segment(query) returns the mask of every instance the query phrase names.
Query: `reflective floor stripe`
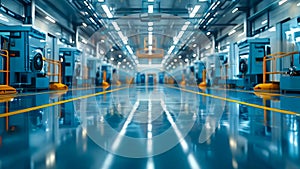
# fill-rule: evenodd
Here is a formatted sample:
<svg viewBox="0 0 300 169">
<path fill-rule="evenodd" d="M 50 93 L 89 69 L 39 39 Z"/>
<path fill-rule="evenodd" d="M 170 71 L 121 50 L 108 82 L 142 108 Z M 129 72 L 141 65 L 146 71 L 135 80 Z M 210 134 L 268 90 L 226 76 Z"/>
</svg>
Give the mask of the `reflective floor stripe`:
<svg viewBox="0 0 300 169">
<path fill-rule="evenodd" d="M 205 93 L 197 92 L 195 91 L 182 88 L 175 87 L 171 86 L 167 86 L 167 87 L 179 90 L 200 95 L 217 99 L 229 102 L 231 102 L 248 106 L 265 110 L 267 110 L 284 114 L 295 115 L 299 116 L 300 114 L 292 111 L 285 110 L 274 108 L 263 106 L 246 102 L 236 100 L 222 97 L 209 94 Z"/>
<path fill-rule="evenodd" d="M 7 113 L 1 114 L 0 113 L 0 118 L 10 116 L 24 113 L 36 110 L 41 109 L 58 105 L 74 101 L 88 98 L 96 96 L 101 95 L 108 93 L 112 93 L 118 91 L 123 90 L 129 87 L 124 87 L 122 88 L 121 88 L 105 91 L 100 92 L 83 96 L 78 97 L 70 99 L 57 102 L 46 104 L 34 107 L 23 109 Z"/>
</svg>

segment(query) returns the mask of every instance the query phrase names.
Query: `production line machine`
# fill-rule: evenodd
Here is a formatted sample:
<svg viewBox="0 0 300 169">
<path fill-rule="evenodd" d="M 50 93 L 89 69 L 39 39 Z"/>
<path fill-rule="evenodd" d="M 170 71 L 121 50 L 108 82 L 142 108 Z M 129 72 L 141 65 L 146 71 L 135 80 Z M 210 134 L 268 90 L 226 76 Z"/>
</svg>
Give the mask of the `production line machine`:
<svg viewBox="0 0 300 169">
<path fill-rule="evenodd" d="M 80 69 L 81 69 L 80 60 L 81 51 L 76 48 L 60 48 L 59 51 L 59 59 L 62 64 L 62 83 L 68 85 L 66 86 L 72 87 L 73 81 L 74 80 L 76 80 L 76 78 L 80 77 L 81 74 Z"/>
<path fill-rule="evenodd" d="M 30 26 L 0 26 L 0 31 L 1 37 L 4 37 L 8 40 L 0 42 L 5 42 L 8 44 L 1 44 L 2 47 L 4 47 L 3 49 L 8 51 L 10 63 L 9 68 L 9 85 L 13 87 L 20 88 L 24 88 L 38 90 L 49 89 L 49 79 L 46 75 L 47 72 L 45 64 L 45 60 L 43 58 L 44 50 L 46 43 L 46 34 L 43 33 L 35 29 Z"/>
<path fill-rule="evenodd" d="M 264 56 L 270 54 L 270 39 L 266 38 L 256 38 L 254 39 L 248 39 L 239 43 L 238 42 L 239 54 L 239 73 L 238 77 L 240 78 L 237 82 L 236 86 L 240 88 L 248 89 L 252 89 L 255 85 L 261 83 L 263 80 L 263 60 Z M 269 70 L 270 65 L 267 65 L 266 69 Z"/>
</svg>

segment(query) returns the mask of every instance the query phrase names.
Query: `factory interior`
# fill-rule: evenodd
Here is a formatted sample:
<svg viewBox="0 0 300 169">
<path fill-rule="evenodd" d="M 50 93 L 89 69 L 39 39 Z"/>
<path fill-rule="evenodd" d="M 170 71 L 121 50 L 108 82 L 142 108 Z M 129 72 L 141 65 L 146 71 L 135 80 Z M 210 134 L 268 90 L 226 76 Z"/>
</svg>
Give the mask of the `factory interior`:
<svg viewBox="0 0 300 169">
<path fill-rule="evenodd" d="M 300 169 L 300 0 L 0 0 L 0 169 L 135 169 L 292 169 Z"/>
</svg>

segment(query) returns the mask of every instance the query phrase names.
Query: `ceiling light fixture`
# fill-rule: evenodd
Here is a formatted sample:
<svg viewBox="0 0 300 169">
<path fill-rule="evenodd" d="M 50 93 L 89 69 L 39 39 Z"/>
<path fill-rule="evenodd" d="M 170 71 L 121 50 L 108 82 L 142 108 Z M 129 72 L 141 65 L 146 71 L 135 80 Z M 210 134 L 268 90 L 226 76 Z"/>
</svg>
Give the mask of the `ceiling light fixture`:
<svg viewBox="0 0 300 169">
<path fill-rule="evenodd" d="M 228 33 L 228 36 L 230 36 L 234 34 L 235 32 L 236 34 L 236 30 L 235 29 L 231 31 Z"/>
<path fill-rule="evenodd" d="M 126 45 L 126 47 L 129 53 L 132 54 L 133 54 L 133 52 L 130 46 L 128 45 Z"/>
<path fill-rule="evenodd" d="M 101 5 L 102 8 L 106 14 L 108 18 L 113 18 L 113 16 L 109 9 L 107 5 Z"/>
<path fill-rule="evenodd" d="M 232 10 L 232 13 L 235 13 L 240 9 L 236 8 Z"/>
<path fill-rule="evenodd" d="M 287 0 L 282 0 L 278 2 L 279 6 L 287 2 Z"/>
<path fill-rule="evenodd" d="M 47 16 L 44 18 L 53 23 L 56 23 L 56 21 L 52 18 L 48 16 Z"/>
<path fill-rule="evenodd" d="M 199 5 L 195 5 L 195 6 L 189 16 L 191 18 L 195 17 L 195 16 L 199 10 L 201 6 Z"/>
<path fill-rule="evenodd" d="M 268 23 L 268 20 L 265 20 L 260 23 L 263 25 L 264 25 Z"/>
<path fill-rule="evenodd" d="M 169 56 L 175 48 L 175 47 L 176 46 L 172 45 L 169 50 L 168 52 Z"/>
<path fill-rule="evenodd" d="M 116 21 L 112 22 L 112 24 L 114 28 L 116 31 L 120 31 L 120 28 L 116 22 L 114 22 Z"/>
</svg>

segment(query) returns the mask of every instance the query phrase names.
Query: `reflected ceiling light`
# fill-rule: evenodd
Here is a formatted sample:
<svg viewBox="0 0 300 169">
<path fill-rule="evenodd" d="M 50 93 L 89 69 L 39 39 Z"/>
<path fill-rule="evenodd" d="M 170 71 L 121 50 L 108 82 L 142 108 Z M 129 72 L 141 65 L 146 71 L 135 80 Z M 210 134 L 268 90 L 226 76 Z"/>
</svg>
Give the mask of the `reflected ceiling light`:
<svg viewBox="0 0 300 169">
<path fill-rule="evenodd" d="M 127 60 L 125 59 L 123 59 L 123 62 L 127 62 Z"/>
<path fill-rule="evenodd" d="M 189 59 L 185 59 L 185 62 L 188 63 Z"/>
<path fill-rule="evenodd" d="M 150 27 L 154 25 L 154 23 L 152 22 L 148 22 L 148 26 Z"/>
<path fill-rule="evenodd" d="M 153 43 L 153 37 L 152 32 L 149 32 L 148 39 L 149 46 L 150 45 L 154 44 Z"/>
<path fill-rule="evenodd" d="M 122 55 L 118 55 L 119 58 L 122 58 Z"/>
<path fill-rule="evenodd" d="M 87 1 L 84 1 L 84 3 L 87 7 L 88 5 Z"/>
<path fill-rule="evenodd" d="M 118 65 L 121 65 L 121 62 L 118 62 Z"/>
<path fill-rule="evenodd" d="M 195 6 L 189 16 L 191 18 L 195 17 L 195 16 L 199 10 L 201 6 L 199 5 L 195 5 Z"/>
<path fill-rule="evenodd" d="M 115 51 L 113 50 L 115 49 L 111 48 L 111 52 Z"/>
<path fill-rule="evenodd" d="M 299 7 L 300 6 L 300 2 L 296 5 Z"/>
<path fill-rule="evenodd" d="M 174 62 L 177 62 L 177 59 L 174 59 Z"/>
<path fill-rule="evenodd" d="M 85 23 L 83 23 L 81 24 L 85 27 L 89 26 Z"/>
<path fill-rule="evenodd" d="M 56 23 L 56 21 L 52 18 L 48 16 L 47 16 L 44 18 L 53 23 Z"/>
<path fill-rule="evenodd" d="M 154 2 L 154 0 L 148 0 L 148 2 Z"/>
<path fill-rule="evenodd" d="M 234 8 L 232 11 L 232 13 L 236 13 L 239 9 L 238 8 Z"/>
<path fill-rule="evenodd" d="M 194 59 L 197 55 L 198 54 L 193 54 Z"/>
<path fill-rule="evenodd" d="M 197 44 L 193 44 L 194 49 L 196 46 L 197 48 Z"/>
<path fill-rule="evenodd" d="M 154 6 L 152 5 L 148 5 L 148 13 L 153 13 L 154 9 Z"/>
<path fill-rule="evenodd" d="M 108 18 L 113 18 L 113 16 L 109 9 L 107 5 L 101 5 L 102 8 L 106 14 Z"/>
<path fill-rule="evenodd" d="M 153 27 L 148 27 L 148 31 L 151 32 L 153 31 Z"/>
<path fill-rule="evenodd" d="M 287 2 L 287 0 L 282 0 L 277 3 L 280 5 L 281 5 Z"/>
<path fill-rule="evenodd" d="M 111 61 L 114 61 L 114 58 L 111 58 Z"/>
<path fill-rule="evenodd" d="M 207 32 L 206 34 L 207 36 L 211 35 L 211 32 Z"/>
<path fill-rule="evenodd" d="M 98 2 L 105 2 L 105 0 L 98 0 Z"/>
</svg>

